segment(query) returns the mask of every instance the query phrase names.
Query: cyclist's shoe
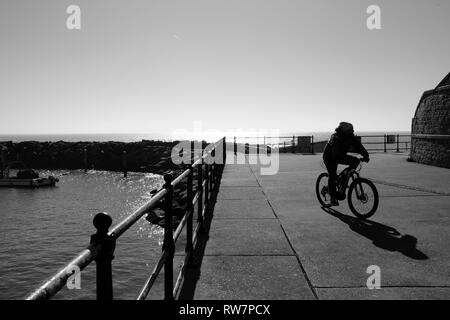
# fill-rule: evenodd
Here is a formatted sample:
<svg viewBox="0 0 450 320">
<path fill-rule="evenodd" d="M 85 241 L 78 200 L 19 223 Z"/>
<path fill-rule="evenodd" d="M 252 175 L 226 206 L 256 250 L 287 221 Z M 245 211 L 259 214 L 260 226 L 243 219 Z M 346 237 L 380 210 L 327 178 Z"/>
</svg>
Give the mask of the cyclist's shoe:
<svg viewBox="0 0 450 320">
<path fill-rule="evenodd" d="M 325 208 L 329 208 L 333 206 L 339 206 L 339 203 L 337 199 L 331 199 L 330 203 L 325 204 L 324 206 Z"/>
<path fill-rule="evenodd" d="M 331 199 L 331 204 L 330 202 L 331 206 L 339 206 L 339 203 L 337 199 Z"/>
</svg>

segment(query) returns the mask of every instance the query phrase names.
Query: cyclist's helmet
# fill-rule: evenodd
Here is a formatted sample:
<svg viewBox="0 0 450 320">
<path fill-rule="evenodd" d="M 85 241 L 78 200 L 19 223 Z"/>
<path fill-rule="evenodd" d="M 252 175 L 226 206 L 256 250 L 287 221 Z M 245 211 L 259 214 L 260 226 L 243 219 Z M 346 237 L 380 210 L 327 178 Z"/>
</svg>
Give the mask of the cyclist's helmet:
<svg viewBox="0 0 450 320">
<path fill-rule="evenodd" d="M 347 136 L 353 136 L 354 134 L 354 129 L 352 124 L 347 122 L 340 122 L 340 123 L 337 129 L 338 130 L 344 135 Z"/>
</svg>

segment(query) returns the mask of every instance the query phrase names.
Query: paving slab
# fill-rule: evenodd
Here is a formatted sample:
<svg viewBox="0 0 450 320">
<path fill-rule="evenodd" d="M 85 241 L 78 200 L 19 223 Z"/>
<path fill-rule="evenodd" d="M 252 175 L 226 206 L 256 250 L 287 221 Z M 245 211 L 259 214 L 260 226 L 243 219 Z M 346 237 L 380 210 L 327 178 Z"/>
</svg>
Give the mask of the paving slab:
<svg viewBox="0 0 450 320">
<path fill-rule="evenodd" d="M 194 299 L 199 300 L 260 300 L 315 299 L 304 277 L 295 257 L 291 256 L 248 256 L 244 257 L 234 256 L 205 256 L 202 263 L 201 274 L 201 281 L 198 282 L 195 292 Z"/>
<path fill-rule="evenodd" d="M 328 300 L 404 300 L 450 300 L 450 288 L 422 288 L 418 287 L 410 288 L 394 288 L 388 287 L 384 288 L 370 290 L 367 288 L 320 288 L 316 289 L 319 299 Z"/>
<path fill-rule="evenodd" d="M 217 199 L 233 200 L 264 200 L 266 199 L 260 187 L 221 187 Z"/>
<path fill-rule="evenodd" d="M 215 206 L 214 211 L 214 219 L 274 219 L 276 218 L 268 202 L 259 200 L 225 200 L 217 202 Z"/>
<path fill-rule="evenodd" d="M 211 225 L 209 238 L 205 253 L 207 255 L 293 255 L 294 253 L 290 247 L 278 221 L 273 219 L 264 219 L 246 220 L 238 219 L 236 220 L 213 220 Z"/>
<path fill-rule="evenodd" d="M 239 177 L 230 177 L 222 178 L 221 182 L 220 183 L 221 187 L 259 187 L 258 181 L 253 177 L 249 178 L 244 178 L 237 176 Z"/>
</svg>

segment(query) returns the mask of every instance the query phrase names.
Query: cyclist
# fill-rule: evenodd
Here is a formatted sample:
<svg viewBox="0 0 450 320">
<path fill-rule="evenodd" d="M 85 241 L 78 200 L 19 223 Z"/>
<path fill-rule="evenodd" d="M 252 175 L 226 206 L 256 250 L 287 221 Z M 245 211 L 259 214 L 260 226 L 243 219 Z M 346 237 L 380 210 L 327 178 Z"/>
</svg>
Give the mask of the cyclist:
<svg viewBox="0 0 450 320">
<path fill-rule="evenodd" d="M 331 198 L 331 202 L 326 206 L 338 206 L 339 204 L 337 197 L 336 186 L 337 170 L 338 164 L 348 165 L 350 169 L 355 169 L 358 167 L 360 160 L 356 157 L 348 155 L 346 154 L 352 146 L 355 151 L 363 156 L 363 161 L 369 162 L 369 154 L 360 141 L 355 137 L 352 123 L 340 122 L 339 126 L 335 129 L 335 133 L 331 135 L 330 139 L 325 147 L 323 154 L 323 158 L 329 175 L 328 183 L 328 187 Z"/>
</svg>

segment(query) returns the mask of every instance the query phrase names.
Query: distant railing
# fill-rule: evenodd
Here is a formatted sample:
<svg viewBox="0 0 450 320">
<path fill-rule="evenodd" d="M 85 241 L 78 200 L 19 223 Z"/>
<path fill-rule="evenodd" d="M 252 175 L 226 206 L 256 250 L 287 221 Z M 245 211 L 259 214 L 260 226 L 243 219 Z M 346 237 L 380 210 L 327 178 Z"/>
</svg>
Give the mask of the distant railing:
<svg viewBox="0 0 450 320">
<path fill-rule="evenodd" d="M 385 134 L 383 135 L 364 135 L 360 136 L 362 140 L 361 141 L 368 151 L 379 151 L 388 152 L 388 151 L 403 152 L 401 151 L 408 152 L 411 147 L 411 135 L 397 134 Z M 372 148 L 366 146 L 375 146 Z"/>
<path fill-rule="evenodd" d="M 138 295 L 137 299 L 142 300 L 146 298 L 162 268 L 164 267 L 164 299 L 171 300 L 176 298 L 181 287 L 186 267 L 192 264 L 194 249 L 199 232 L 203 231 L 205 218 L 210 212 L 213 197 L 219 185 L 226 157 L 226 141 L 224 137 L 217 142 L 195 161 L 193 152 L 191 152 L 191 162 L 185 170 L 173 180 L 172 173 L 164 176 L 165 184 L 146 204 L 120 222 L 109 231 L 109 228 L 112 224 L 112 219 L 107 213 L 99 213 L 93 218 L 93 223 L 97 231 L 91 238 L 90 245 L 40 287 L 25 298 L 29 300 L 40 300 L 49 299 L 65 286 L 75 267 L 81 271 L 93 261 L 96 261 L 96 295 L 98 300 L 113 300 L 112 262 L 117 239 L 145 214 L 159 206 L 163 201 L 164 217 L 164 238 L 161 257 Z M 187 177 L 187 202 L 185 214 L 174 232 L 172 207 L 174 192 L 174 187 Z M 174 286 L 173 277 L 173 262 L 176 242 L 186 225 L 186 232 L 185 259 Z M 213 160 L 217 150 L 223 152 L 223 163 L 217 163 Z M 193 223 L 194 208 L 197 203 L 197 223 L 194 229 Z M 194 183 L 194 172 L 197 168 L 197 187 L 195 193 L 193 189 Z M 191 142 L 192 148 L 195 143 Z"/>
<path fill-rule="evenodd" d="M 296 153 L 313 154 L 322 152 L 328 140 L 316 141 L 314 135 L 308 136 L 294 136 L 281 136 L 277 137 L 265 136 L 240 136 L 228 137 L 226 138 L 233 141 L 233 149 L 235 154 L 240 150 L 244 149 L 246 154 L 253 152 L 260 153 L 265 149 L 270 152 L 269 150 L 276 149 L 282 153 Z M 371 151 L 375 152 L 380 151 L 386 152 L 390 151 L 401 152 L 406 152 L 410 150 L 411 144 L 411 135 L 399 134 L 384 134 L 382 135 L 365 135 L 357 136 L 369 152 Z"/>
</svg>

